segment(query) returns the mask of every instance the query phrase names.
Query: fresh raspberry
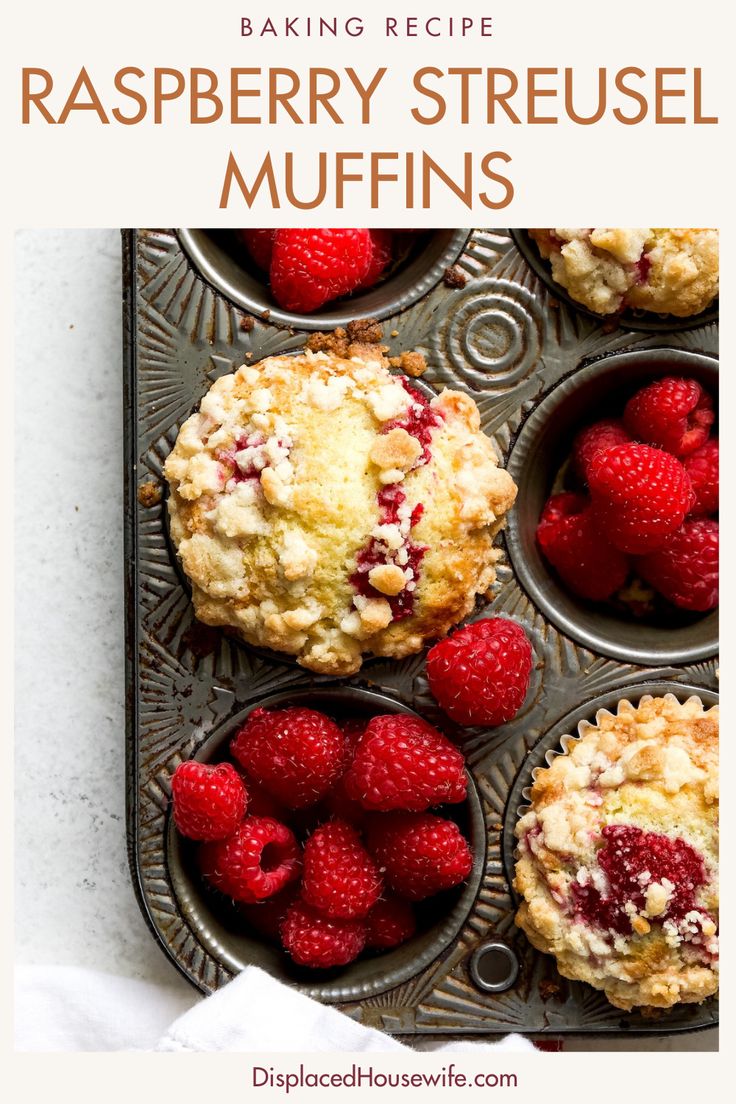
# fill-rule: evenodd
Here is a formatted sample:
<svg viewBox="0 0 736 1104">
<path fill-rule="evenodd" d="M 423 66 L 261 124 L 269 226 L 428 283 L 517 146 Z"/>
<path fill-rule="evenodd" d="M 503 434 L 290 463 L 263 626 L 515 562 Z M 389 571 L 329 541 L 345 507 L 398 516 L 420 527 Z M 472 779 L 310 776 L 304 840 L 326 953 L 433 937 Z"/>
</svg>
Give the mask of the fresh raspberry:
<svg viewBox="0 0 736 1104">
<path fill-rule="evenodd" d="M 393 258 L 393 235 L 389 230 L 379 229 L 373 229 L 369 231 L 371 242 L 371 259 L 367 273 L 359 285 L 359 289 L 367 289 L 373 287 Z"/>
<path fill-rule="evenodd" d="M 683 839 L 646 831 L 633 825 L 615 824 L 602 828 L 604 843 L 597 853 L 597 861 L 605 876 L 605 895 L 591 883 L 583 886 L 573 882 L 572 886 L 575 911 L 589 923 L 605 930 L 612 930 L 624 935 L 631 935 L 631 917 L 626 907 L 633 904 L 635 913 L 644 909 L 646 904 L 646 886 L 668 880 L 671 887 L 668 902 L 663 912 L 653 919 L 656 924 L 670 919 L 679 920 L 687 916 L 698 921 L 697 891 L 707 880 L 703 859 L 691 845 Z"/>
<path fill-rule="evenodd" d="M 691 510 L 691 515 L 700 516 L 716 513 L 719 508 L 719 447 L 718 438 L 713 438 L 686 457 L 683 463 L 691 481 L 695 498 L 695 503 Z"/>
<path fill-rule="evenodd" d="M 430 649 L 427 660 L 427 674 L 430 690 L 446 714 L 458 724 L 496 726 L 511 720 L 519 711 L 527 693 L 534 655 L 529 641 L 520 624 L 505 618 L 497 617 L 483 619 L 460 629 Z"/>
<path fill-rule="evenodd" d="M 289 818 L 287 807 L 282 804 L 265 789 L 243 771 L 243 779 L 248 796 L 248 811 L 249 815 L 270 817 L 285 823 Z"/>
<path fill-rule="evenodd" d="M 414 901 L 422 900 L 459 884 L 467 878 L 472 868 L 472 856 L 469 845 L 454 822 L 432 814 L 395 812 L 373 817 L 368 829 L 368 847 L 385 873 L 386 880 L 391 889 L 401 897 Z"/>
<path fill-rule="evenodd" d="M 181 834 L 195 840 L 221 840 L 232 834 L 245 814 L 248 798 L 242 781 L 234 767 L 227 763 L 209 765 L 192 760 L 179 764 L 172 777 L 171 786 L 174 823 Z"/>
<path fill-rule="evenodd" d="M 620 551 L 635 554 L 645 554 L 661 546 L 669 535 L 680 527 L 693 502 L 693 492 L 689 477 L 681 462 L 668 452 L 642 444 L 619 445 L 596 455 L 589 465 L 589 481 L 595 520 L 603 536 Z"/>
<path fill-rule="evenodd" d="M 586 483 L 588 479 L 588 468 L 594 456 L 603 451 L 616 445 L 629 443 L 632 439 L 620 419 L 606 419 L 589 426 L 578 433 L 573 443 L 573 455 L 575 468 L 581 479 Z"/>
<path fill-rule="evenodd" d="M 304 902 L 298 899 L 289 909 L 281 926 L 281 935 L 283 946 L 297 965 L 319 968 L 343 966 L 354 960 L 364 948 L 366 939 L 366 926 L 363 920 L 338 920 L 321 915 Z"/>
<path fill-rule="evenodd" d="M 378 901 L 367 917 L 367 934 L 366 947 L 373 949 L 389 949 L 404 943 L 414 935 L 416 930 L 416 921 L 413 910 L 408 902 L 396 897 L 390 896 Z"/>
<path fill-rule="evenodd" d="M 299 847 L 291 830 L 283 824 L 271 818 L 250 816 L 245 819 L 228 839 L 206 843 L 200 848 L 199 857 L 201 873 L 214 887 L 235 900 L 251 903 L 267 898 L 277 893 L 298 876 L 300 868 Z"/>
<path fill-rule="evenodd" d="M 633 438 L 661 448 L 677 456 L 684 456 L 694 451 L 704 444 L 714 420 L 713 404 L 711 398 L 696 380 L 672 377 L 666 377 L 650 384 L 635 394 L 627 403 L 624 414 L 624 424 Z"/>
<path fill-rule="evenodd" d="M 255 709 L 231 742 L 231 754 L 253 778 L 290 809 L 305 808 L 324 797 L 344 770 L 346 749 L 345 737 L 337 725 L 322 713 L 301 706 L 277 710 Z"/>
<path fill-rule="evenodd" d="M 464 800 L 467 788 L 463 756 L 442 733 L 420 718 L 402 714 L 389 714 L 373 717 L 369 722 L 344 779 L 345 791 L 349 797 L 360 802 L 365 809 L 387 811 L 397 809 L 421 811 L 433 805 Z"/>
<path fill-rule="evenodd" d="M 333 788 L 324 800 L 321 807 L 328 818 L 332 817 L 343 820 L 358 828 L 362 827 L 366 816 L 366 811 L 359 802 L 348 796 L 345 787 L 345 776 L 343 775 L 335 784 Z M 340 724 L 347 741 L 346 762 L 346 768 L 351 764 L 354 755 L 355 749 L 367 726 L 367 720 L 350 719 Z"/>
<path fill-rule="evenodd" d="M 537 539 L 547 560 L 555 569 L 567 587 L 577 595 L 592 600 L 605 600 L 623 587 L 630 570 L 630 558 L 611 545 L 602 537 L 595 523 L 588 500 L 578 495 L 564 493 L 550 497 L 544 509 L 537 528 Z"/>
<path fill-rule="evenodd" d="M 661 548 L 637 561 L 637 568 L 642 577 L 664 597 L 680 608 L 696 611 L 706 611 L 717 607 L 719 598 L 719 526 L 717 521 L 709 519 L 687 520 L 678 531 L 671 535 Z"/>
<path fill-rule="evenodd" d="M 302 895 L 305 902 L 318 911 L 333 918 L 356 919 L 366 916 L 381 895 L 382 879 L 374 861 L 363 846 L 357 831 L 344 821 L 334 820 L 314 830 L 305 845 L 303 860 Z"/>
<path fill-rule="evenodd" d="M 282 890 L 273 896 L 256 903 L 240 903 L 239 910 L 248 925 L 256 932 L 271 942 L 280 943 L 280 929 L 289 908 L 299 896 L 299 885 L 295 882 L 291 882 Z"/>
<path fill-rule="evenodd" d="M 270 268 L 274 237 L 276 230 L 272 229 L 240 229 L 236 232 L 244 243 L 250 255 L 257 265 L 267 273 Z"/>
<path fill-rule="evenodd" d="M 270 271 L 271 290 L 278 304 L 287 310 L 302 314 L 311 313 L 329 301 L 357 289 L 368 274 L 373 252 L 369 229 L 280 229 L 275 232 Z"/>
</svg>

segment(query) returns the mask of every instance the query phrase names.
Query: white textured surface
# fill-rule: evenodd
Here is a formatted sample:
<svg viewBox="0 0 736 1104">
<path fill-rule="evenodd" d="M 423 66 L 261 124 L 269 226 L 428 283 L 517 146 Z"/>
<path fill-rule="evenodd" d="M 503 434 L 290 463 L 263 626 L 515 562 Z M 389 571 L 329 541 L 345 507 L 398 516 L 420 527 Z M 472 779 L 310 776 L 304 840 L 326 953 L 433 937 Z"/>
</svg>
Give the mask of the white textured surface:
<svg viewBox="0 0 736 1104">
<path fill-rule="evenodd" d="M 80 965 L 177 987 L 183 995 L 191 991 L 150 937 L 134 898 L 127 870 L 124 797 L 124 624 L 123 619 L 121 277 L 119 231 L 21 231 L 16 241 L 16 590 L 16 960 L 26 963 Z M 715 1030 L 694 1035 L 643 1041 L 570 1040 L 565 1049 L 717 1049 Z"/>
</svg>

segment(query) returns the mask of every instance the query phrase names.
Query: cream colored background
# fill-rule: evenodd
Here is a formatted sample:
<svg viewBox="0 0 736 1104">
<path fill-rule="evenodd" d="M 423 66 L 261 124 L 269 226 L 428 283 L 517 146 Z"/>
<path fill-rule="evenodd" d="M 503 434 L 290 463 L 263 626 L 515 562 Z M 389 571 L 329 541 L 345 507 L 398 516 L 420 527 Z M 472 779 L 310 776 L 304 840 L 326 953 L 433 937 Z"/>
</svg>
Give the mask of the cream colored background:
<svg viewBox="0 0 736 1104">
<path fill-rule="evenodd" d="M 725 85 L 732 80 L 730 16 L 724 4 L 621 0 L 609 8 L 573 0 L 553 5 L 536 0 L 493 6 L 465 3 L 470 14 L 486 11 L 495 17 L 495 38 L 490 42 L 386 42 L 366 36 L 352 44 L 242 40 L 237 19 L 256 7 L 225 0 L 212 4 L 131 0 L 120 10 L 82 0 L 59 4 L 40 0 L 13 11 L 12 35 L 4 35 L 0 90 L 6 120 L 2 319 L 3 365 L 12 363 L 12 229 L 19 226 L 230 225 L 249 220 L 242 211 L 218 212 L 216 206 L 227 149 L 242 150 L 255 143 L 278 150 L 427 148 L 448 165 L 460 150 L 506 148 L 512 154 L 516 199 L 497 221 L 513 225 L 607 221 L 619 224 L 710 222 L 723 228 L 723 412 L 733 409 L 733 328 L 728 304 L 733 302 L 733 227 L 729 158 L 733 146 L 732 101 Z M 384 114 L 372 128 L 285 128 L 260 136 L 251 128 L 165 126 L 101 127 L 84 116 L 63 127 L 19 127 L 19 66 L 42 65 L 68 80 L 86 63 L 94 78 L 126 65 L 212 66 L 286 64 L 298 68 L 307 64 L 356 65 L 364 72 L 381 63 L 392 66 L 393 79 L 383 85 Z M 607 66 L 703 65 L 708 103 L 719 100 L 721 127 L 568 127 L 504 128 L 414 127 L 396 106 L 406 99 L 405 72 L 423 64 Z M 592 1095 L 601 1102 L 632 1094 L 688 1100 L 718 1091 L 732 1058 L 732 979 L 727 942 L 722 1054 L 566 1054 L 525 1059 L 515 1100 Z M 199 1056 L 187 1061 L 131 1056 L 12 1058 L 13 1099 L 128 1100 L 133 1092 L 197 1100 L 220 1093 L 247 1095 L 243 1058 Z M 37 466 L 47 463 L 65 470 L 71 443 L 44 435 L 45 415 L 31 415 L 18 432 L 17 498 L 25 519 L 36 513 L 35 542 L 47 523 L 41 508 L 47 499 Z M 115 355 L 107 333 L 64 364 L 69 386 L 52 412 L 64 427 L 65 402 L 87 401 L 90 437 L 111 420 L 110 407 L 94 407 L 92 394 L 109 403 L 114 372 L 108 362 L 99 363 L 99 385 L 91 346 L 104 358 Z M 360 204 L 334 217 L 325 209 L 309 219 L 284 210 L 268 223 L 370 222 L 445 225 L 493 222 L 483 209 L 470 216 L 445 200 L 423 218 L 403 212 L 399 193 L 371 220 Z M 39 656 L 34 695 L 47 696 L 55 735 L 54 756 L 86 754 L 64 731 L 65 715 L 56 708 L 60 685 Z M 50 295 L 40 277 L 24 272 L 37 309 L 32 329 L 49 336 L 36 355 L 56 357 Z M 10 1040 L 11 899 L 4 914 L 3 1003 L 4 1041 Z M 8 871 L 11 863 L 11 770 L 5 769 L 0 823 Z M 19 614 L 44 587 L 33 572 L 32 545 L 18 548 L 29 590 L 19 595 Z M 24 773 L 33 770 L 33 743 L 44 755 L 37 722 L 25 727 L 18 762 Z M 3 609 L 12 610 L 10 536 L 7 509 L 3 572 Z M 36 362 L 18 344 L 16 365 L 20 398 Z M 23 915 L 25 947 L 47 930 L 48 917 Z M 84 455 L 91 480 L 111 478 L 97 448 Z M 728 614 L 723 618 L 723 666 L 730 670 L 734 637 Z M 732 442 L 724 432 L 724 486 L 729 487 L 735 468 Z M 447 12 L 446 5 L 430 2 L 400 7 L 418 15 Z M 733 521 L 726 513 L 724 565 L 733 561 Z M 12 444 L 8 417 L 3 438 L 3 472 L 10 472 Z M 733 610 L 733 581 L 724 569 L 723 609 Z M 313 1068 L 343 1068 L 347 1055 L 313 1061 Z M 733 810 L 726 801 L 726 856 L 733 837 Z M 69 273 L 46 266 L 57 294 Z M 311 12 L 342 13 L 346 5 L 322 1 Z M 370 5 L 371 18 L 400 6 L 377 0 Z M 724 778 L 732 777 L 732 747 L 724 740 Z M 307 10 L 275 1 L 269 12 Z M 82 295 L 85 304 L 99 300 L 99 286 Z M 69 574 L 61 557 L 58 586 L 63 589 Z M 12 379 L 5 378 L 5 405 L 12 405 Z M 416 1069 L 443 1062 L 422 1054 Z M 47 604 L 37 615 L 53 621 L 56 610 Z M 4 648 L 9 648 L 12 617 L 7 612 Z M 380 1068 L 398 1068 L 395 1059 L 384 1056 Z M 726 873 L 723 895 L 734 899 Z M 259 1099 L 284 1099 L 263 1089 Z M 114 494 L 112 482 L 98 485 L 107 494 Z"/>
</svg>

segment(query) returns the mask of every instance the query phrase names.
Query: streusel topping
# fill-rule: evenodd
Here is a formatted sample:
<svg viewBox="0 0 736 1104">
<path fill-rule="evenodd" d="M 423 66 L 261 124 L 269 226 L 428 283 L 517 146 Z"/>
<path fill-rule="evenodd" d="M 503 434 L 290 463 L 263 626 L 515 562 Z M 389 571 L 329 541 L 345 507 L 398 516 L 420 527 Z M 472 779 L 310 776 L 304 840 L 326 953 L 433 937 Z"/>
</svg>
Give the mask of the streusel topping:
<svg viewBox="0 0 736 1104">
<path fill-rule="evenodd" d="M 535 776 L 531 807 L 516 826 L 519 846 L 515 885 L 524 898 L 516 920 L 536 948 L 555 955 L 561 974 L 600 987 L 613 1004 L 626 1010 L 636 1006 L 669 1007 L 679 1002 L 699 1002 L 718 988 L 718 708 L 705 709 L 696 697 L 681 704 L 672 694 L 661 698 L 644 697 L 637 707 L 621 701 L 616 715 L 601 710 L 594 725 L 582 723 L 579 738 Z"/>
<path fill-rule="evenodd" d="M 184 423 L 164 469 L 172 491 L 169 502 L 172 536 L 191 586 L 196 615 L 208 624 L 228 626 L 250 642 L 294 655 L 305 667 L 325 673 L 346 674 L 359 670 L 364 652 L 400 657 L 414 652 L 470 613 L 477 594 L 486 591 L 495 578 L 493 539 L 516 495 L 511 476 L 499 468 L 490 441 L 482 434 L 477 406 L 465 395 L 447 390 L 430 400 L 409 381 L 391 374 L 381 348 L 360 346 L 360 355 L 345 357 L 323 352 L 269 358 L 217 379 L 196 413 Z"/>
<path fill-rule="evenodd" d="M 576 300 L 593 312 L 603 315 L 618 313 L 627 307 L 685 317 L 700 313 L 718 296 L 719 276 L 719 242 L 717 229 L 587 228 L 530 229 L 529 234 L 536 242 L 542 256 L 550 261 L 553 278 Z"/>
</svg>

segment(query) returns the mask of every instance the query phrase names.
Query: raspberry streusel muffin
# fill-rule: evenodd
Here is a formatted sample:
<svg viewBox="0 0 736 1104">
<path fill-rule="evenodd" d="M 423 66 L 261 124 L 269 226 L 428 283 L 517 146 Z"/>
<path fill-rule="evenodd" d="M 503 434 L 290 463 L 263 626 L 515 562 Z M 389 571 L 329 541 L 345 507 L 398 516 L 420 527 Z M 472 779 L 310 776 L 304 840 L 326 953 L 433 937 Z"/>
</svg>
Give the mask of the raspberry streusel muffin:
<svg viewBox="0 0 736 1104">
<path fill-rule="evenodd" d="M 603 315 L 617 313 L 628 307 L 687 318 L 703 311 L 718 296 L 719 274 L 719 254 L 718 231 L 713 229 L 579 228 L 575 229 L 530 229 L 529 234 L 536 242 L 542 257 L 550 261 L 554 280 L 567 290 L 571 297 L 593 312 Z"/>
<path fill-rule="evenodd" d="M 494 582 L 497 554 L 492 542 L 516 496 L 512 478 L 499 467 L 490 442 L 481 431 L 477 405 L 462 393 L 446 390 L 430 401 L 407 381 L 392 375 L 379 346 L 359 345 L 346 358 L 329 352 L 274 356 L 217 379 L 196 413 L 184 423 L 164 469 L 172 490 L 169 502 L 172 538 L 191 584 L 196 616 L 208 624 L 235 629 L 247 642 L 287 653 L 313 671 L 347 676 L 360 668 L 364 652 L 399 658 L 420 650 L 426 640 L 439 637 L 471 611 L 476 597 Z"/>
<path fill-rule="evenodd" d="M 705 709 L 696 697 L 681 704 L 670 694 L 661 698 L 643 697 L 637 708 L 622 700 L 615 715 L 601 709 L 594 725 L 584 722 L 578 727 L 582 738 L 569 742 L 567 751 L 535 775 L 530 809 L 520 820 L 516 831 L 519 841 L 515 886 L 524 899 L 515 919 L 537 949 L 555 955 L 560 973 L 600 988 L 613 1005 L 628 1010 L 637 1006 L 668 1008 L 680 1002 L 699 1002 L 718 991 L 717 917 L 718 913 L 718 708 Z"/>
</svg>

